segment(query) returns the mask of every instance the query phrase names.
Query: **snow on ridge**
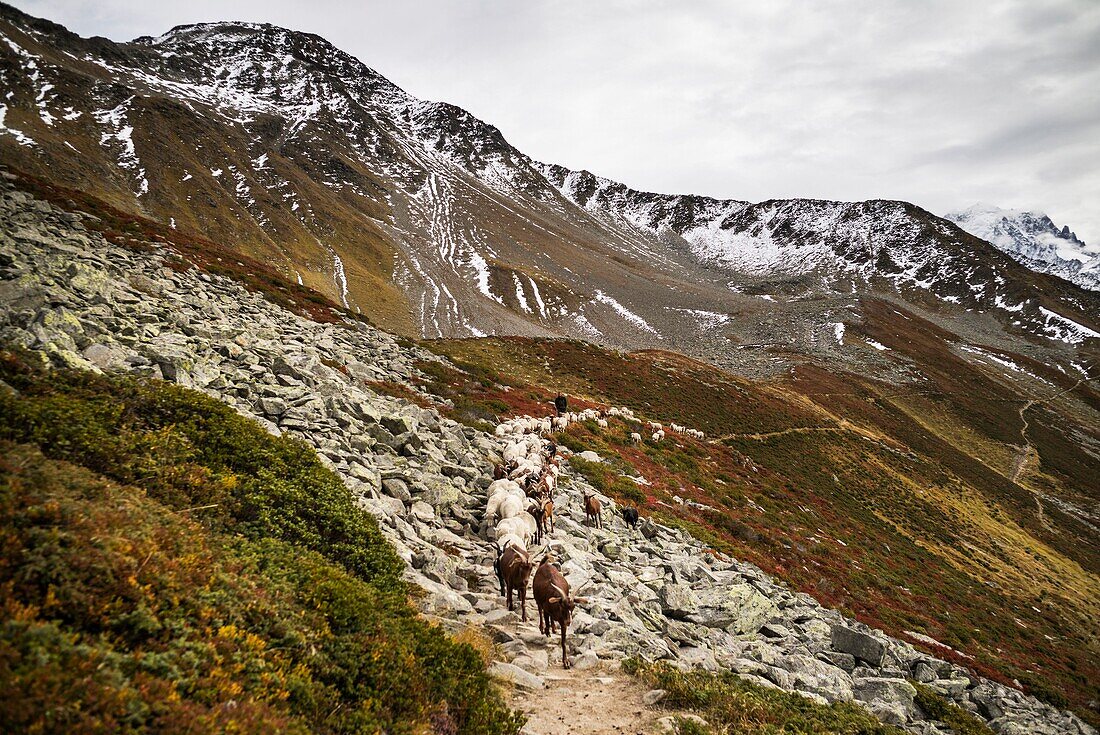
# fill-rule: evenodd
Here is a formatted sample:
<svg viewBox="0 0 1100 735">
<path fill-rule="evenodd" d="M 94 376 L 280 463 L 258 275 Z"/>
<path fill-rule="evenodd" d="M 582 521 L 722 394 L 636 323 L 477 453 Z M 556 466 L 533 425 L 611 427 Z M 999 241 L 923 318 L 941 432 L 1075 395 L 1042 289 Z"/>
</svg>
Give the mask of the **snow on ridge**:
<svg viewBox="0 0 1100 735">
<path fill-rule="evenodd" d="M 499 303 L 503 304 L 502 299 L 492 292 L 489 282 L 490 273 L 488 264 L 483 256 L 475 249 L 471 247 L 468 264 L 475 269 L 475 279 L 478 291 L 488 298 Z"/>
<path fill-rule="evenodd" d="M 692 317 L 702 329 L 708 330 L 723 326 L 731 321 L 731 317 L 727 314 L 698 309 L 670 307 L 665 307 L 665 309 L 670 311 L 684 313 Z"/>
<path fill-rule="evenodd" d="M 1087 245 L 1066 227 L 1059 230 L 1047 215 L 1038 212 L 1004 209 L 985 204 L 976 204 L 965 210 L 949 213 L 944 216 L 969 233 L 988 242 L 1028 268 L 1058 276 L 1087 289 L 1100 290 L 1100 245 Z"/>
<path fill-rule="evenodd" d="M 512 274 L 516 292 L 517 301 L 521 309 L 525 312 L 532 313 L 531 309 L 524 293 L 523 286 L 517 273 L 513 272 Z"/>
<path fill-rule="evenodd" d="M 834 335 L 837 342 L 840 346 L 844 346 L 844 338 L 846 326 L 843 322 L 832 323 L 834 330 Z"/>
<path fill-rule="evenodd" d="M 618 314 L 632 324 L 659 337 L 659 333 L 641 317 L 628 309 L 612 297 L 608 295 L 601 290 L 596 290 L 594 300 L 612 307 Z"/>
<path fill-rule="evenodd" d="M 1081 343 L 1090 338 L 1100 338 L 1100 333 L 1052 311 L 1040 305 L 1039 310 L 1045 321 L 1043 329 L 1047 336 L 1053 339 L 1076 345 Z"/>
<path fill-rule="evenodd" d="M 533 296 L 538 306 L 540 315 L 544 318 L 548 317 L 547 309 L 539 289 L 536 281 L 532 277 L 528 276 L 528 280 L 532 288 Z"/>
<path fill-rule="evenodd" d="M 25 134 L 20 130 L 9 127 L 5 124 L 6 117 L 8 109 L 7 105 L 0 104 L 0 134 L 5 134 L 12 135 L 20 145 L 29 147 L 38 145 L 36 141 Z"/>
</svg>

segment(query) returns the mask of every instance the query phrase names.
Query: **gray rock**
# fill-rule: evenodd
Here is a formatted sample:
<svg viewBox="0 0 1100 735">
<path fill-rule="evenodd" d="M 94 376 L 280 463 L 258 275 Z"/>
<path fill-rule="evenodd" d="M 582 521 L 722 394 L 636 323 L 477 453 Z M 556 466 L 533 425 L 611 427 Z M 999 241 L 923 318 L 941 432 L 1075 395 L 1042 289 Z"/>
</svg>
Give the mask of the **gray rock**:
<svg viewBox="0 0 1100 735">
<path fill-rule="evenodd" d="M 571 659 L 571 664 L 572 668 L 581 671 L 593 668 L 598 665 L 599 661 L 597 654 L 592 650 L 583 652 Z"/>
<path fill-rule="evenodd" d="M 831 644 L 833 649 L 840 652 L 850 654 L 876 668 L 881 667 L 885 657 L 886 649 L 884 642 L 876 637 L 843 625 L 837 625 L 832 628 L 831 635 Z"/>
<path fill-rule="evenodd" d="M 653 706 L 657 704 L 667 697 L 667 690 L 659 689 L 655 689 L 646 692 L 642 697 L 643 703 L 648 706 Z"/>
<path fill-rule="evenodd" d="M 697 612 L 700 606 L 699 599 L 691 589 L 685 585 L 677 584 L 668 584 L 658 591 L 658 597 L 663 611 L 666 616 L 679 620 L 684 620 L 690 615 Z"/>
<path fill-rule="evenodd" d="M 393 477 L 382 479 L 381 484 L 382 490 L 388 495 L 403 501 L 407 503 L 412 501 L 412 497 L 407 484 L 403 479 Z"/>
<path fill-rule="evenodd" d="M 498 661 L 491 664 L 488 670 L 490 675 L 499 680 L 507 682 L 520 688 L 532 691 L 540 690 L 545 688 L 545 683 L 542 678 L 523 669 L 513 664 Z"/>
<path fill-rule="evenodd" d="M 926 661 L 918 661 L 913 668 L 913 678 L 918 682 L 927 684 L 936 681 L 938 678 L 937 672 Z"/>
<path fill-rule="evenodd" d="M 436 516 L 434 508 L 426 502 L 418 500 L 411 505 L 411 513 L 418 519 L 425 522 L 429 522 L 435 520 Z"/>
<path fill-rule="evenodd" d="M 756 633 L 770 619 L 778 613 L 777 607 L 750 584 L 736 584 L 727 586 L 700 590 L 695 593 L 699 601 L 699 609 L 687 616 L 686 620 L 714 628 L 722 628 L 734 634 Z"/>
<path fill-rule="evenodd" d="M 889 724 L 903 724 L 910 719 L 910 714 L 914 709 L 914 699 L 917 691 L 910 683 L 902 679 L 888 678 L 866 678 L 854 680 L 852 692 L 855 698 L 870 705 L 871 710 L 881 719 Z"/>
</svg>

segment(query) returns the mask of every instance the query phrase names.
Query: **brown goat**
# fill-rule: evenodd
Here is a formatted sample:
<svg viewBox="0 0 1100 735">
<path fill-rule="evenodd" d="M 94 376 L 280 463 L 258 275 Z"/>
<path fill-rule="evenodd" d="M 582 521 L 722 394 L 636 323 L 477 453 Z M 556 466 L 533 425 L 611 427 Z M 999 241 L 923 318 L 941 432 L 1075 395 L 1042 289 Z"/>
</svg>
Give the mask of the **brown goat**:
<svg viewBox="0 0 1100 735">
<path fill-rule="evenodd" d="M 584 500 L 585 520 L 586 526 L 593 524 L 602 529 L 601 506 L 600 500 L 593 494 L 584 493 Z"/>
<path fill-rule="evenodd" d="M 568 628 L 571 623 L 573 612 L 576 604 L 586 602 L 583 598 L 571 597 L 569 584 L 559 570 L 552 565 L 552 557 L 548 554 L 542 561 L 535 573 L 532 586 L 540 620 L 540 632 L 549 637 L 554 631 L 555 625 L 560 625 L 563 668 L 570 668 L 571 664 L 568 658 L 566 646 Z"/>
<path fill-rule="evenodd" d="M 541 543 L 545 531 L 544 512 L 542 504 L 533 500 L 526 511 L 533 516 L 536 522 L 536 530 L 534 538 L 534 542 L 536 545 Z"/>
<path fill-rule="evenodd" d="M 528 582 L 534 565 L 527 552 L 510 543 L 501 553 L 498 561 L 499 565 L 499 573 L 506 589 L 508 610 L 513 610 L 513 591 L 516 591 L 521 610 L 522 621 L 526 623 L 526 599 Z"/>
<path fill-rule="evenodd" d="M 494 464 L 493 469 L 493 480 L 499 480 L 504 478 L 507 474 L 505 466 L 502 464 Z"/>
</svg>

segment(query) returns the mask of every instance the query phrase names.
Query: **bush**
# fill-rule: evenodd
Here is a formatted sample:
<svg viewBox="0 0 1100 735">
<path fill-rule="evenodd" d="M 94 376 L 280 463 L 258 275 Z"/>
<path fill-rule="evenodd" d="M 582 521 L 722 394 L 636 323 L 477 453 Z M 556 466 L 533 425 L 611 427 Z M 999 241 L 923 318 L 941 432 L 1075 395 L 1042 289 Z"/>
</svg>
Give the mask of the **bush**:
<svg viewBox="0 0 1100 735">
<path fill-rule="evenodd" d="M 993 731 L 983 722 L 973 715 L 954 704 L 927 686 L 916 682 L 912 682 L 917 690 L 916 703 L 928 718 L 935 719 L 948 727 L 957 735 L 993 735 Z"/>
<path fill-rule="evenodd" d="M 392 732 L 516 733 L 522 722 L 507 710 L 487 675 L 481 654 L 421 619 L 408 603 L 401 563 L 369 514 L 357 508 L 343 484 L 302 442 L 275 437 L 207 396 L 159 382 L 105 377 L 70 371 L 43 372 L 10 351 L 0 355 L 0 378 L 19 392 L 0 396 L 0 695 L 0 731 L 87 731 Z"/>
</svg>

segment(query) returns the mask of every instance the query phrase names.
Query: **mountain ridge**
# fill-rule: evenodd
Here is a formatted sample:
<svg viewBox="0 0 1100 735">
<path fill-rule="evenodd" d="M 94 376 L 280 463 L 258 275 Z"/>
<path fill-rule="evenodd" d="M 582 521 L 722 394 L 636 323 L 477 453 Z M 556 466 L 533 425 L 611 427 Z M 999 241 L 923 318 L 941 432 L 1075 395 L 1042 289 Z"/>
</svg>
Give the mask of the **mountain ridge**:
<svg viewBox="0 0 1100 735">
<path fill-rule="evenodd" d="M 1066 225 L 1059 229 L 1046 214 L 1028 211 L 1004 209 L 983 203 L 978 203 L 966 209 L 949 213 L 944 217 L 958 224 L 972 234 L 992 244 L 1029 268 L 1058 276 L 1089 290 L 1100 290 L 1100 246 L 1088 246 Z"/>
<path fill-rule="evenodd" d="M 868 291 L 918 305 L 940 320 L 972 323 L 975 313 L 992 315 L 999 326 L 978 317 L 981 338 L 1044 352 L 1060 340 L 1073 349 L 1100 332 L 1100 302 L 1091 294 L 1021 267 L 1001 252 L 913 204 L 883 200 L 860 202 L 796 199 L 752 203 L 697 195 L 643 192 L 593 174 L 533 160 L 511 145 L 498 128 L 449 103 L 419 100 L 321 37 L 268 25 L 234 22 L 187 25 L 122 44 L 78 37 L 53 24 L 37 26 L 17 10 L 5 5 L 5 80 L 14 92 L 0 144 L 16 167 L 76 189 L 106 183 L 112 203 L 230 243 L 400 332 L 428 336 L 524 335 L 581 337 L 623 347 L 675 346 L 749 370 L 773 370 L 773 359 L 731 351 L 728 344 L 758 343 L 760 320 L 792 315 L 801 328 L 795 350 L 815 359 L 834 359 L 836 350 L 821 347 L 836 318 L 861 319 L 844 298 Z M 791 303 L 810 299 L 819 302 L 822 319 Z"/>
</svg>

